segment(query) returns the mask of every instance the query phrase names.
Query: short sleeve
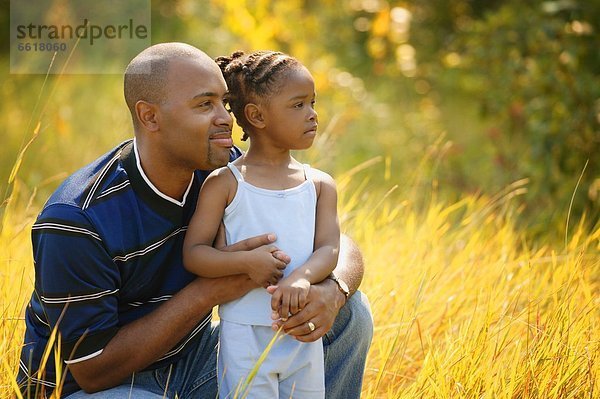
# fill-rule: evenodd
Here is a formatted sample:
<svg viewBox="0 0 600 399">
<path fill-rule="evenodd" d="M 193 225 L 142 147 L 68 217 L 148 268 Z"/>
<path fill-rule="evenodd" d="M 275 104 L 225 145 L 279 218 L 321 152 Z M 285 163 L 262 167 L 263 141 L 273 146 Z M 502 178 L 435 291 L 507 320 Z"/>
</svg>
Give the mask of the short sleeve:
<svg viewBox="0 0 600 399">
<path fill-rule="evenodd" d="M 75 206 L 56 204 L 45 208 L 32 227 L 32 239 L 34 259 L 36 271 L 36 294 L 51 328 L 57 326 L 61 336 L 61 354 L 66 363 L 73 363 L 91 358 L 100 354 L 105 346 L 116 333 L 118 326 L 118 299 L 121 282 L 119 270 L 106 250 L 101 238 L 82 210 Z"/>
</svg>

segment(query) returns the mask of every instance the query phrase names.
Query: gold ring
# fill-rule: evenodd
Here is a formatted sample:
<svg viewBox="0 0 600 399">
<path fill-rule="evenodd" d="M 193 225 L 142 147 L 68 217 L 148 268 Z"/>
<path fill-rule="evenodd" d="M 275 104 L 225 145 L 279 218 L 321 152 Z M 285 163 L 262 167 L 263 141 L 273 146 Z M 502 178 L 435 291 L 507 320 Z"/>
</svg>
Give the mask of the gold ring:
<svg viewBox="0 0 600 399">
<path fill-rule="evenodd" d="M 316 328 L 315 324 L 312 322 L 310 321 L 307 323 L 310 331 L 313 332 Z"/>
</svg>

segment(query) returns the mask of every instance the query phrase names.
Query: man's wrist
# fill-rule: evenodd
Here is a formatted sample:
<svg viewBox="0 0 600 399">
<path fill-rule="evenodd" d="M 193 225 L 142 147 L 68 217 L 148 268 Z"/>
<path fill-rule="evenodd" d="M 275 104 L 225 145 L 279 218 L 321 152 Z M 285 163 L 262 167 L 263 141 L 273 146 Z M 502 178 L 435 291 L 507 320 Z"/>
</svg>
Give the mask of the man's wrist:
<svg viewBox="0 0 600 399">
<path fill-rule="evenodd" d="M 328 277 L 328 279 L 333 281 L 338 292 L 341 296 L 343 298 L 342 301 L 342 307 L 346 303 L 348 299 L 350 294 L 348 286 L 343 280 L 331 273 Z"/>
</svg>

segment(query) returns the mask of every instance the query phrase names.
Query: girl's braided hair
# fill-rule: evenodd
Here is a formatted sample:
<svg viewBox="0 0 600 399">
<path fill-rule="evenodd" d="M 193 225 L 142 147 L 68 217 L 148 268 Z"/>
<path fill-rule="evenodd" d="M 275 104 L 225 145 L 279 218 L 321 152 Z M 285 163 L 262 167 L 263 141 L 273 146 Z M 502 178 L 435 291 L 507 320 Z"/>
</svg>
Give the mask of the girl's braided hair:
<svg viewBox="0 0 600 399">
<path fill-rule="evenodd" d="M 237 122 L 244 131 L 242 139 L 244 142 L 248 137 L 248 129 L 250 125 L 245 116 L 244 109 L 246 104 L 260 100 L 264 101 L 281 87 L 282 82 L 280 78 L 301 65 L 299 61 L 284 53 L 272 51 L 259 51 L 247 54 L 241 51 L 236 51 L 230 56 L 222 56 L 215 59 L 221 70 L 229 90 L 229 104 Z"/>
</svg>

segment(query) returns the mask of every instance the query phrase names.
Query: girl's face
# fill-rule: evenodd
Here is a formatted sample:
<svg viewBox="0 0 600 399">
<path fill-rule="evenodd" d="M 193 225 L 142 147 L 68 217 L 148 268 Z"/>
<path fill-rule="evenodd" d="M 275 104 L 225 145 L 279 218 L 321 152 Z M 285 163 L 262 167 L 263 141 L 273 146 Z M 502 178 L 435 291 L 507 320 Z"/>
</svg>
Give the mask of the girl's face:
<svg viewBox="0 0 600 399">
<path fill-rule="evenodd" d="M 263 115 L 265 126 L 265 135 L 277 147 L 289 149 L 305 149 L 310 147 L 316 135 L 318 123 L 317 113 L 314 108 L 316 95 L 314 81 L 308 70 L 301 65 L 283 76 L 280 89 L 276 94 L 271 96 L 263 107 Z"/>
</svg>

